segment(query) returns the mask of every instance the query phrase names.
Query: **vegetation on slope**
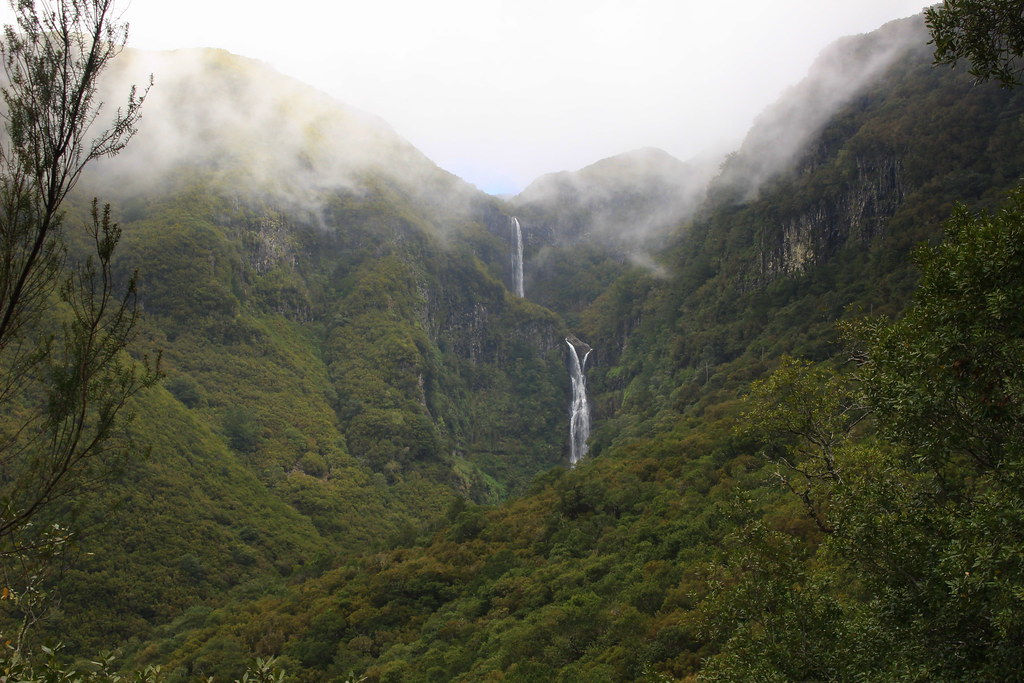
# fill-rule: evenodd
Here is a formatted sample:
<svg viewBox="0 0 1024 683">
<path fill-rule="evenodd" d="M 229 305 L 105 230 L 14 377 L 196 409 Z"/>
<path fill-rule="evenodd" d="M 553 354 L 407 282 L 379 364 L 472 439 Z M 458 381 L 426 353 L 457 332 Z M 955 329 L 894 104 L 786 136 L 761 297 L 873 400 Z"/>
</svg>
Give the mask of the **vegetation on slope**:
<svg viewBox="0 0 1024 683">
<path fill-rule="evenodd" d="M 572 471 L 557 467 L 535 478 L 526 493 L 499 506 L 486 506 L 558 459 L 565 395 L 558 316 L 510 296 L 495 277 L 495 234 L 466 216 L 455 233 L 438 229 L 441 218 L 385 179 L 369 179 L 366 192 L 327 195 L 322 225 L 265 202 L 243 201 L 196 170 L 198 183 L 126 207 L 125 262 L 142 262 L 155 280 L 145 299 L 147 338 L 166 349 L 170 379 L 138 400 L 137 438 L 155 449 L 109 496 L 125 503 L 112 519 L 124 543 L 106 548 L 65 581 L 71 608 L 50 623 L 79 647 L 97 647 L 93 634 L 123 634 L 134 663 L 166 663 L 170 680 L 239 676 L 253 656 L 277 656 L 293 680 L 345 679 L 352 671 L 368 680 L 752 680 L 891 678 L 960 680 L 998 677 L 1019 667 L 1021 396 L 1024 196 L 987 215 L 959 207 L 943 229 L 955 197 L 988 208 L 1022 176 L 1020 95 L 973 84 L 963 73 L 932 70 L 924 46 L 890 67 L 823 125 L 792 169 L 740 185 L 750 149 L 731 157 L 704 210 L 659 258 L 665 272 L 583 263 L 577 276 L 601 282 L 567 305 L 596 349 L 591 379 L 599 421 L 591 458 Z M 80 611 L 92 595 L 106 589 L 123 598 Z"/>
<path fill-rule="evenodd" d="M 907 259 L 915 243 L 938 241 L 954 197 L 989 207 L 1021 174 L 1019 94 L 975 85 L 962 73 L 932 70 L 924 47 L 897 64 L 828 122 L 794 170 L 771 179 L 752 197 L 738 197 L 720 185 L 708 209 L 661 259 L 673 275 L 665 280 L 639 268 L 619 276 L 584 313 L 584 333 L 597 349 L 591 382 L 601 422 L 591 459 L 575 470 L 555 469 L 537 479 L 528 495 L 498 507 L 455 504 L 440 523 L 395 547 L 353 559 L 295 587 L 164 629 L 160 654 L 182 670 L 196 665 L 195 653 L 214 646 L 239 653 L 234 663 L 203 660 L 203 672 L 224 676 L 238 670 L 245 654 L 277 655 L 297 681 L 358 672 L 371 680 L 652 680 L 701 676 L 721 679 L 978 678 L 1016 669 L 1017 511 L 1021 510 L 1015 464 L 1020 400 L 1019 227 L 1024 221 L 1020 198 L 991 218 L 957 210 L 940 245 L 920 250 L 916 270 Z M 840 344 L 836 320 L 865 320 L 847 327 L 847 345 Z M 920 277 L 911 307 L 902 312 Z"/>
<path fill-rule="evenodd" d="M 193 653 L 216 644 L 246 653 L 277 654 L 297 681 L 362 671 L 369 680 L 641 680 L 694 675 L 714 680 L 843 680 L 862 677 L 961 680 L 996 677 L 1019 666 L 1020 510 L 1021 353 L 1024 196 L 1017 192 L 1006 208 L 989 216 L 958 209 L 941 244 L 916 253 L 922 281 L 902 318 L 867 317 L 845 327 L 855 364 L 787 360 L 737 405 L 711 405 L 699 419 L 679 420 L 673 429 L 617 446 L 574 471 L 556 470 L 536 482 L 532 495 L 498 508 L 453 505 L 444 523 L 415 544 L 366 556 L 295 588 L 192 623 L 170 661 L 194 661 Z M 210 663 L 204 672 L 225 675 L 236 669 Z"/>
</svg>

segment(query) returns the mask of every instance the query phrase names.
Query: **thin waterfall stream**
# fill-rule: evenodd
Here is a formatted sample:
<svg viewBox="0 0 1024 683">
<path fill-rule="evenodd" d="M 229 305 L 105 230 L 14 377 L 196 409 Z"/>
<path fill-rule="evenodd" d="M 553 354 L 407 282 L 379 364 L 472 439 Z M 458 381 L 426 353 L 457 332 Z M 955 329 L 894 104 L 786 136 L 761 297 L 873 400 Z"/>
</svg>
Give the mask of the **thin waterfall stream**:
<svg viewBox="0 0 1024 683">
<path fill-rule="evenodd" d="M 515 292 L 521 298 L 525 297 L 524 287 L 523 264 L 523 240 L 521 227 L 517 217 L 511 217 L 511 224 L 514 234 L 517 249 L 513 252 L 512 261 L 514 276 Z"/>
<path fill-rule="evenodd" d="M 585 372 L 587 360 L 592 350 L 588 346 L 581 361 L 576 346 L 567 337 L 565 340 L 571 351 L 570 374 L 572 393 L 572 400 L 570 408 L 570 466 L 574 466 L 586 455 L 588 448 L 587 442 L 590 435 L 590 411 L 586 393 L 586 379 Z"/>
</svg>

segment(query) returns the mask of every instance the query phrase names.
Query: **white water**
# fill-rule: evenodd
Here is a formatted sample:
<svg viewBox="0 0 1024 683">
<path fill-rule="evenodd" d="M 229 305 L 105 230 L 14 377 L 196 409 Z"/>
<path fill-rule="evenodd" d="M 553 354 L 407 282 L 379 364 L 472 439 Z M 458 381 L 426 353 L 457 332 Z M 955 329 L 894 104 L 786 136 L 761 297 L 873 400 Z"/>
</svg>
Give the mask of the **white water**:
<svg viewBox="0 0 1024 683">
<path fill-rule="evenodd" d="M 591 349 L 587 350 L 581 362 L 575 347 L 567 338 L 566 341 L 571 351 L 570 375 L 572 388 L 572 399 L 570 413 L 570 465 L 574 466 L 586 455 L 588 448 L 587 441 L 590 434 L 590 412 L 586 394 L 586 380 L 584 372 Z"/>
<path fill-rule="evenodd" d="M 516 243 L 516 250 L 513 254 L 512 259 L 514 274 L 516 294 L 521 298 L 525 297 L 524 288 L 523 265 L 523 241 L 520 223 L 516 217 L 511 217 L 511 224 L 514 232 Z"/>
</svg>

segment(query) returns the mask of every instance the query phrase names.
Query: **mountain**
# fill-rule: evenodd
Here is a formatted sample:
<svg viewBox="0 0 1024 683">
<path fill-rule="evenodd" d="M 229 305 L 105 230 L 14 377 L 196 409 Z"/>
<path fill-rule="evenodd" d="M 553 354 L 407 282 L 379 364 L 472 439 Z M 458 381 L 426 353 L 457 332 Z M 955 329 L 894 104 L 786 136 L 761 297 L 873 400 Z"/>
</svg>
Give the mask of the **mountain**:
<svg viewBox="0 0 1024 683">
<path fill-rule="evenodd" d="M 154 79 L 139 133 L 129 147 L 115 158 L 101 162 L 95 177 L 105 182 L 102 188 L 129 196 L 165 189 L 186 168 L 203 168 L 242 193 L 259 194 L 299 212 L 317 208 L 320 193 L 344 189 L 356 192 L 372 181 L 384 181 L 416 196 L 417 204 L 432 208 L 436 217 L 466 210 L 486 197 L 458 178 L 440 169 L 379 118 L 348 106 L 257 61 L 215 49 L 190 49 L 163 52 L 123 51 L 105 74 L 102 89 L 103 99 L 116 101 L 133 84 L 145 84 L 151 75 Z M 433 192 L 448 202 L 430 201 Z"/>
<path fill-rule="evenodd" d="M 613 280 L 631 267 L 651 265 L 650 255 L 674 229 L 697 209 L 716 164 L 707 160 L 682 162 L 661 150 L 646 147 L 605 159 L 577 171 L 550 174 L 540 177 L 508 202 L 509 211 L 515 214 L 522 226 L 526 258 L 524 277 L 531 299 L 561 314 L 574 325 L 579 323 L 579 315 Z"/>
<path fill-rule="evenodd" d="M 408 453 L 398 464 L 415 466 L 418 451 L 429 464 L 442 451 L 473 449 L 453 432 L 467 406 L 444 405 L 436 384 L 456 377 L 482 390 L 486 385 L 467 364 L 488 367 L 487 374 L 504 375 L 508 362 L 524 353 L 534 363 L 561 346 L 563 330 L 555 315 L 509 295 L 500 282 L 509 280 L 506 218 L 494 200 L 435 165 L 381 121 L 349 108 L 258 63 L 215 50 L 124 54 L 111 78 L 123 83 L 152 70 L 159 85 L 150 93 L 143 127 L 129 151 L 97 169 L 87 189 L 119 199 L 126 232 L 120 261 L 141 266 L 143 307 L 152 326 L 173 345 L 206 317 L 214 327 L 203 341 L 227 345 L 261 338 L 261 331 L 246 329 L 247 317 L 271 320 L 307 334 L 334 387 L 333 409 L 346 420 L 361 419 L 376 401 L 416 413 L 422 439 L 447 441 L 446 446 L 412 442 L 396 450 Z M 558 461 L 557 449 L 547 451 L 551 464 Z M 362 395 L 352 381 L 376 396 Z M 380 471 L 393 454 L 375 464 Z"/>
<path fill-rule="evenodd" d="M 582 312 L 621 274 L 635 268 L 664 276 L 669 270 L 655 259 L 701 210 L 725 201 L 727 195 L 740 202 L 753 198 L 762 184 L 791 169 L 826 124 L 893 63 L 927 40 L 918 22 L 894 22 L 871 34 L 844 38 L 825 50 L 810 68 L 807 77 L 760 115 L 739 149 L 724 161 L 711 155 L 682 162 L 659 150 L 643 149 L 606 159 L 573 173 L 565 172 L 540 177 L 510 202 L 510 211 L 520 216 L 528 256 L 525 273 L 532 299 L 560 313 L 578 327 Z"/>
<path fill-rule="evenodd" d="M 811 66 L 806 78 L 791 88 L 775 103 L 760 114 L 739 148 L 724 167 L 716 180 L 719 193 L 726 185 L 740 201 L 752 198 L 762 183 L 789 170 L 805 156 L 809 145 L 817 144 L 822 130 L 830 123 L 836 113 L 857 102 L 864 94 L 892 65 L 908 59 L 908 53 L 923 55 L 922 38 L 926 44 L 930 37 L 917 18 L 891 22 L 871 33 L 843 38 L 826 48 Z"/>
<path fill-rule="evenodd" d="M 711 174 L 711 164 L 684 163 L 658 148 L 643 148 L 601 160 L 575 172 L 561 172 L 541 176 L 510 201 L 514 211 L 537 233 L 537 238 L 549 244 L 584 243 L 605 243 L 615 247 L 635 247 L 648 239 L 655 239 L 667 229 L 680 223 L 698 204 Z"/>
<path fill-rule="evenodd" d="M 104 89 L 117 94 L 155 74 L 139 134 L 125 153 L 93 168 L 69 206 L 69 222 L 83 221 L 91 194 L 113 202 L 123 233 L 114 270 L 123 282 L 138 268 L 143 321 L 138 351 L 160 349 L 167 380 L 135 401 L 132 448 L 145 453 L 97 502 L 84 548 L 86 559 L 61 582 L 66 609 L 55 614 L 48 628 L 79 651 L 90 651 L 114 639 L 147 639 L 157 625 L 227 594 L 259 595 L 310 564 L 380 547 L 439 518 L 455 498 L 494 503 L 524 488 L 535 474 L 568 461 L 568 391 L 564 322 L 555 313 L 510 294 L 508 219 L 496 201 L 439 168 L 377 119 L 350 109 L 260 64 L 216 49 L 151 54 L 127 51 L 115 63 Z M 96 594 L 120 596 L 116 601 L 93 601 Z"/>
<path fill-rule="evenodd" d="M 544 177 L 511 201 L 492 199 L 438 168 L 383 124 L 250 61 L 214 50 L 124 55 L 111 90 L 156 73 L 145 125 L 130 152 L 95 170 L 82 189 L 115 199 L 123 228 L 118 277 L 139 267 L 145 316 L 140 347 L 163 349 L 167 380 L 136 400 L 132 437 L 142 456 L 99 497 L 83 561 L 61 579 L 63 602 L 43 627 L 77 655 L 119 644 L 130 666 L 163 663 L 171 680 L 234 680 L 254 656 L 273 656 L 294 680 L 652 680 L 987 679 L 1019 657 L 1019 514 L 1016 460 L 985 471 L 986 456 L 1019 422 L 1019 292 L 991 285 L 1019 280 L 1009 248 L 984 252 L 1005 212 L 974 235 L 962 208 L 937 252 L 955 201 L 977 210 L 996 208 L 1024 174 L 1024 93 L 976 83 L 964 70 L 935 69 L 920 16 L 838 42 L 764 115 L 714 175 L 650 149 L 611 158 L 575 173 Z M 567 469 L 569 386 L 566 340 L 591 352 L 586 378 L 595 424 L 587 459 Z M 946 460 L 934 456 L 954 440 L 933 409 L 970 400 L 967 423 L 997 434 L 983 453 L 965 447 Z M 836 323 L 873 339 L 852 370 Z M 928 296 L 974 297 L 967 313 L 913 298 L 921 272 Z M 514 295 L 515 215 L 524 243 L 525 299 Z M 889 402 L 866 420 L 855 419 L 874 396 Z M 69 209 L 69 222 L 81 219 L 87 193 Z M 819 461 L 840 469 L 841 477 L 807 467 Z M 641 227 L 657 237 L 631 250 Z M 832 431 L 803 436 L 822 420 Z"/>
<path fill-rule="evenodd" d="M 639 434 L 682 413 L 700 414 L 709 401 L 731 397 L 783 353 L 821 360 L 838 351 L 836 321 L 868 313 L 897 315 L 917 281 L 908 259 L 916 245 L 937 239 L 956 200 L 981 208 L 996 205 L 1021 178 L 1021 137 L 1015 121 L 1020 103 L 1019 94 L 976 84 L 962 72 L 932 69 L 927 33 L 918 17 L 891 23 L 857 41 L 844 40 L 837 45 L 847 54 L 863 53 L 862 46 L 877 45 L 891 54 L 893 44 L 903 45 L 899 58 L 851 93 L 784 170 L 761 174 L 761 144 L 777 127 L 775 115 L 761 117 L 768 131 L 755 127 L 709 187 L 708 200 L 687 227 L 656 260 L 673 275 L 666 281 L 640 275 L 618 281 L 583 314 L 582 335 L 602 353 L 590 379 L 601 416 L 612 418 L 599 427 L 594 446 Z M 796 87 L 768 112 L 786 112 L 806 101 L 804 93 L 816 90 L 805 83 Z"/>
</svg>

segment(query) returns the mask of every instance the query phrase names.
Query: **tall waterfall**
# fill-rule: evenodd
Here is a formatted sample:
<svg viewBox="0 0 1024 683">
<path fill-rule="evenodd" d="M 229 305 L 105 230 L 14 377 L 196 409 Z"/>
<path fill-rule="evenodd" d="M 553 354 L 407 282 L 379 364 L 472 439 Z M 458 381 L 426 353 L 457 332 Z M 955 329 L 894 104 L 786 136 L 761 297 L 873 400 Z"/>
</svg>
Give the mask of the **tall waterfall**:
<svg viewBox="0 0 1024 683">
<path fill-rule="evenodd" d="M 586 455 L 588 448 L 587 443 L 590 433 L 590 411 L 586 393 L 586 378 L 584 373 L 587 360 L 592 349 L 588 348 L 581 361 L 575 346 L 567 337 L 566 342 L 571 351 L 570 375 L 572 390 L 572 398 L 570 416 L 570 465 L 574 466 Z"/>
<path fill-rule="evenodd" d="M 515 288 L 516 294 L 521 298 L 525 296 L 524 289 L 523 264 L 523 240 L 521 227 L 517 217 L 511 217 L 511 225 L 514 233 L 516 244 L 516 249 L 512 256 L 512 262 L 514 274 Z"/>
</svg>

